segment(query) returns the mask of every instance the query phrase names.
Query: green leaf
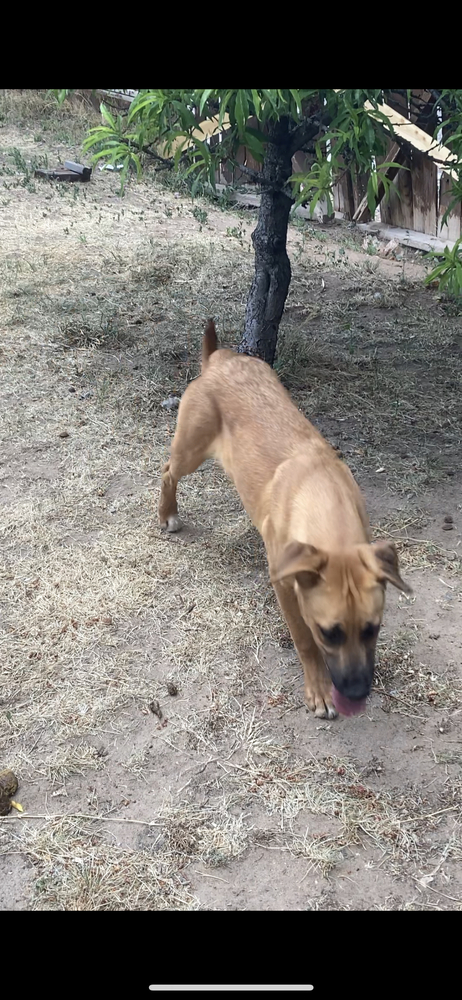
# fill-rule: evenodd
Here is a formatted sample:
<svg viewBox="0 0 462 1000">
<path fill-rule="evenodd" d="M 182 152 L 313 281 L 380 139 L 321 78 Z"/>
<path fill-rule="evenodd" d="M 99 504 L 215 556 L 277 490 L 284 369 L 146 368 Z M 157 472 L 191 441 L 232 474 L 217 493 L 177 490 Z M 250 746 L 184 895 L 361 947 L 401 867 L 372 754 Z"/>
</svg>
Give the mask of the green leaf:
<svg viewBox="0 0 462 1000">
<path fill-rule="evenodd" d="M 228 111 L 228 106 L 232 96 L 234 92 L 230 90 L 225 93 L 225 97 L 220 100 L 219 124 L 219 128 L 222 128 L 223 120 L 225 115 Z"/>
<path fill-rule="evenodd" d="M 173 101 L 172 105 L 175 109 L 177 113 L 179 121 L 184 129 L 196 129 L 199 124 L 190 108 L 186 107 L 182 102 L 177 101 Z"/>
<path fill-rule="evenodd" d="M 188 176 L 195 171 L 201 166 L 201 162 L 198 160 L 199 161 L 195 161 L 188 166 L 185 170 L 183 174 L 184 178 Z"/>
<path fill-rule="evenodd" d="M 205 104 L 210 96 L 213 92 L 213 90 L 204 90 L 202 96 L 200 100 L 199 109 L 201 115 Z"/>
<path fill-rule="evenodd" d="M 236 119 L 238 127 L 238 133 L 240 138 L 243 139 L 245 131 L 247 116 L 248 118 L 248 102 L 246 94 L 244 90 L 238 90 L 236 96 L 235 109 Z"/>
<path fill-rule="evenodd" d="M 448 271 L 446 271 L 441 277 L 439 286 L 440 290 L 443 290 L 446 286 L 449 280 L 449 276 L 450 276 Z"/>
<path fill-rule="evenodd" d="M 410 168 L 393 161 L 384 161 L 377 165 L 377 170 L 381 172 L 389 169 L 390 168 L 395 168 L 401 170 L 409 170 Z"/>
<path fill-rule="evenodd" d="M 107 146 L 103 149 L 95 153 L 92 157 L 92 162 L 96 163 L 99 159 L 106 158 L 109 162 L 114 163 L 120 159 L 124 159 L 128 154 L 128 148 L 124 145 L 113 144 L 112 146 Z"/>
<path fill-rule="evenodd" d="M 263 93 L 266 100 L 270 105 L 273 112 L 275 112 L 277 107 L 276 103 L 276 99 L 275 92 L 268 90 L 264 90 Z"/>
<path fill-rule="evenodd" d="M 251 90 L 255 113 L 258 119 L 260 116 L 261 104 L 261 100 L 257 90 Z"/>
<path fill-rule="evenodd" d="M 263 162 L 264 156 L 264 148 L 262 143 L 247 129 L 244 133 L 243 142 L 255 159 L 259 162 Z"/>
<path fill-rule="evenodd" d="M 141 165 L 141 163 L 138 155 L 133 152 L 130 152 L 130 161 L 135 165 L 137 174 L 137 177 L 140 178 L 142 170 Z"/>
<path fill-rule="evenodd" d="M 131 104 L 127 118 L 129 123 L 144 110 L 149 107 L 154 110 L 156 107 L 161 108 L 162 106 L 162 99 L 160 91 L 143 91 L 136 95 Z"/>
<path fill-rule="evenodd" d="M 100 111 L 103 118 L 114 131 L 116 128 L 116 124 L 115 120 L 103 103 L 100 103 Z"/>
<path fill-rule="evenodd" d="M 300 116 L 301 112 L 301 105 L 302 103 L 299 91 L 297 90 L 290 90 L 290 93 L 292 96 L 296 106 L 297 112 Z"/>
<path fill-rule="evenodd" d="M 433 281 L 437 279 L 442 273 L 446 271 L 446 265 L 442 264 L 434 269 L 424 280 L 424 284 L 429 284 Z"/>
<path fill-rule="evenodd" d="M 372 216 L 374 216 L 376 207 L 376 196 L 375 198 L 373 175 L 369 179 L 367 187 L 367 202 L 369 210 Z"/>
<path fill-rule="evenodd" d="M 319 189 L 315 194 L 313 198 L 310 202 L 310 214 L 312 218 L 314 211 L 315 207 L 321 196 L 321 192 Z"/>
</svg>

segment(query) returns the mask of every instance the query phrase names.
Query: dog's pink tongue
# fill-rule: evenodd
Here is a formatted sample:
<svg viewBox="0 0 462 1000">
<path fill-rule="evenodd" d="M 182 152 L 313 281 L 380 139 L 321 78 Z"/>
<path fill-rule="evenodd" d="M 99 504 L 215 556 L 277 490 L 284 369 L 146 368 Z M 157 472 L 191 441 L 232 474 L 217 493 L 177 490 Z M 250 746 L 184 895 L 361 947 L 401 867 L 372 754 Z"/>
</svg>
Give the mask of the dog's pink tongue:
<svg viewBox="0 0 462 1000">
<path fill-rule="evenodd" d="M 345 716 L 350 716 L 358 714 L 365 711 L 367 699 L 352 700 L 344 696 L 333 686 L 332 687 L 331 695 L 334 706 L 339 713 Z"/>
</svg>

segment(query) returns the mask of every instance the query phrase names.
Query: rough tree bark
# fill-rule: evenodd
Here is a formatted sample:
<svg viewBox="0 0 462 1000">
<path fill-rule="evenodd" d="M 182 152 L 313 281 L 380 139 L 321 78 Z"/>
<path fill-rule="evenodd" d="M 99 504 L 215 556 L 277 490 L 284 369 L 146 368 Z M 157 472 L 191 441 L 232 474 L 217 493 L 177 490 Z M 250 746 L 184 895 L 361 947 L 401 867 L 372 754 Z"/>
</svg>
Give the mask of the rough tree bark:
<svg viewBox="0 0 462 1000">
<path fill-rule="evenodd" d="M 293 201 L 287 193 L 287 182 L 292 173 L 292 139 L 287 116 L 271 125 L 268 137 L 262 174 L 263 180 L 258 221 L 257 226 L 252 235 L 252 240 L 255 252 L 255 273 L 247 301 L 244 331 L 238 352 L 261 358 L 272 365 L 274 361 L 279 327 L 291 279 L 291 270 L 286 244 L 289 215 Z"/>
</svg>

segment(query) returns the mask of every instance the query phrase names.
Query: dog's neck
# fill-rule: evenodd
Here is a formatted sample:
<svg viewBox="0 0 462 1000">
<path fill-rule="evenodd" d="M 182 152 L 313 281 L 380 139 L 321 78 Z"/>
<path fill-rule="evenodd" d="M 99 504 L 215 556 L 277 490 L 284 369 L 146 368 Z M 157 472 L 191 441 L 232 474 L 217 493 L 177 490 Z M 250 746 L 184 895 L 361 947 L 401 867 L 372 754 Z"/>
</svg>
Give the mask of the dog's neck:
<svg viewBox="0 0 462 1000">
<path fill-rule="evenodd" d="M 342 550 L 370 541 L 370 531 L 368 518 L 360 492 L 349 470 L 339 459 L 336 474 L 332 476 L 330 467 L 320 461 L 315 468 L 307 465 L 302 456 L 289 460 L 275 477 L 272 492 L 271 516 L 278 519 L 278 537 L 283 532 L 286 541 L 298 541 L 326 549 L 326 537 L 332 551 Z"/>
</svg>

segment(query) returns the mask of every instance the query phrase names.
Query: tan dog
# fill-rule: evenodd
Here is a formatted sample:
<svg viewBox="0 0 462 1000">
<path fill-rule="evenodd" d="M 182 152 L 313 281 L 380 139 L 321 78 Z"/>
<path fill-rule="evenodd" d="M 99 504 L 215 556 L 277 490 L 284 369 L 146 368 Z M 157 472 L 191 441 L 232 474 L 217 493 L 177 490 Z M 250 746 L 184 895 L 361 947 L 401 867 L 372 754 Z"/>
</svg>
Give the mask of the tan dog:
<svg viewBox="0 0 462 1000">
<path fill-rule="evenodd" d="M 264 540 L 272 583 L 304 669 L 306 701 L 316 716 L 334 718 L 339 711 L 348 716 L 363 710 L 372 685 L 376 642 L 383 614 L 386 580 L 405 592 L 411 591 L 399 576 L 397 554 L 392 542 L 382 541 L 371 544 L 369 523 L 361 493 L 350 471 L 327 442 L 297 409 L 271 368 L 262 361 L 224 349 L 218 350 L 214 322 L 208 321 L 203 340 L 201 376 L 188 386 L 181 400 L 171 456 L 163 470 L 159 514 L 161 525 L 171 532 L 181 528 L 176 499 L 177 481 L 196 470 L 208 456 L 217 458 L 234 483 L 245 508 Z"/>
</svg>

